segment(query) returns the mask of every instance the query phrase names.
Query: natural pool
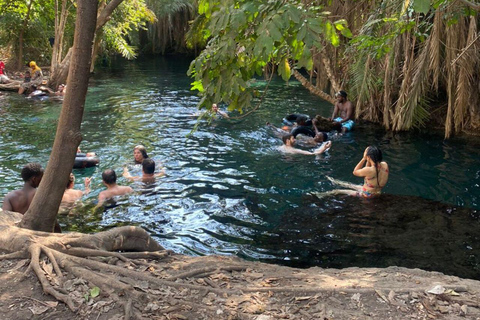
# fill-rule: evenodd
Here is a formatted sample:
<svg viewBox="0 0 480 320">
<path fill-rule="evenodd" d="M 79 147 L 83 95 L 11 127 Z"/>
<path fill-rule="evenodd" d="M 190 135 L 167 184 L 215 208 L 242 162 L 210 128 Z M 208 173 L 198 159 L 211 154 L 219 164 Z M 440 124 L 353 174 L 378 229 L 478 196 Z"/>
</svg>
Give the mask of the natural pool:
<svg viewBox="0 0 480 320">
<path fill-rule="evenodd" d="M 190 79 L 185 76 L 189 60 L 175 57 L 116 63 L 113 67 L 101 69 L 91 79 L 84 117 L 82 151 L 95 151 L 102 159 L 98 168 L 75 170 L 76 188 L 82 189 L 82 177 L 93 176 L 92 191 L 84 200 L 85 206 L 76 210 L 76 215 L 59 218 L 64 230 L 96 231 L 120 225 L 133 224 L 144 227 L 167 248 L 185 254 L 235 254 L 241 257 L 290 265 L 331 267 L 368 266 L 384 267 L 391 265 L 415 267 L 479 279 L 480 240 L 478 236 L 480 199 L 480 142 L 478 138 L 464 137 L 444 141 L 441 133 L 390 133 L 375 125 L 361 123 L 355 131 L 335 140 L 329 154 L 318 157 L 281 155 L 276 149 L 281 143 L 265 125 L 266 120 L 279 125 L 284 115 L 297 112 L 330 116 L 332 106 L 312 95 L 295 81 L 286 84 L 280 81 L 273 81 L 263 105 L 256 113 L 242 120 L 204 122 L 187 138 L 195 123 L 197 96 L 190 91 Z M 25 163 L 33 161 L 46 165 L 52 145 L 61 104 L 56 101 L 32 101 L 14 94 L 0 95 L 0 198 L 22 184 L 19 173 Z M 96 213 L 92 210 L 98 194 L 102 190 L 101 173 L 105 168 L 114 168 L 120 176 L 124 166 L 131 163 L 133 145 L 144 144 L 151 157 L 165 167 L 167 175 L 152 188 L 142 191 L 142 186 L 131 184 L 140 192 L 118 202 L 115 207 Z M 357 183 L 363 182 L 351 173 L 368 144 L 379 144 L 390 167 L 390 179 L 384 190 L 389 195 L 373 201 L 342 197 L 318 199 L 308 193 L 334 189 L 326 176 Z M 258 90 L 264 90 L 265 82 L 258 80 Z M 119 184 L 128 183 L 120 177 Z"/>
</svg>

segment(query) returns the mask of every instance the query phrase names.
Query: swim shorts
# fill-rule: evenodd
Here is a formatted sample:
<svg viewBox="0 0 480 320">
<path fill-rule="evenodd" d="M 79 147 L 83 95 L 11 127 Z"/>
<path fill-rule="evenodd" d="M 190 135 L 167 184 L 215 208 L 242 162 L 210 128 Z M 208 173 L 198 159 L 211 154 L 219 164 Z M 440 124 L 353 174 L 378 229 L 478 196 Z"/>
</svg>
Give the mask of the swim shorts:
<svg viewBox="0 0 480 320">
<path fill-rule="evenodd" d="M 354 121 L 352 120 L 347 120 L 349 121 L 342 122 L 342 127 L 346 128 L 348 130 L 346 131 L 351 131 L 354 125 Z M 340 117 L 336 118 L 333 120 L 340 123 L 343 119 Z"/>
</svg>

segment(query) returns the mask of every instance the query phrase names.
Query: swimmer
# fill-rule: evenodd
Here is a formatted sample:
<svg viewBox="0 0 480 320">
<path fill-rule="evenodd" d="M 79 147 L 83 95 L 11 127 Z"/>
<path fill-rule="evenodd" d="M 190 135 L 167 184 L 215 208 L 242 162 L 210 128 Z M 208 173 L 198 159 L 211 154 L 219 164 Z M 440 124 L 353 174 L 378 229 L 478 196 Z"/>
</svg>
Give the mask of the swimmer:
<svg viewBox="0 0 480 320">
<path fill-rule="evenodd" d="M 226 112 L 222 111 L 218 108 L 217 104 L 212 104 L 212 106 L 211 111 L 215 114 L 217 114 L 224 118 L 229 118 L 229 116 Z"/>
<path fill-rule="evenodd" d="M 353 174 L 359 177 L 364 177 L 364 185 L 357 185 L 333 179 L 334 178 L 326 177 L 333 183 L 347 188 L 349 189 L 341 189 L 330 191 L 324 194 L 346 194 L 366 198 L 370 198 L 381 194 L 381 191 L 388 181 L 389 173 L 388 164 L 384 162 L 381 150 L 375 146 L 370 146 L 365 149 L 363 157 L 354 169 Z"/>
<path fill-rule="evenodd" d="M 91 152 L 83 153 L 82 152 L 80 148 L 81 147 L 77 147 L 76 157 L 96 157 L 96 153 L 95 152 Z"/>
<path fill-rule="evenodd" d="M 134 147 L 134 160 L 135 164 L 142 164 L 143 160 L 149 158 L 147 152 L 146 153 L 146 148 L 142 145 L 138 145 Z"/>
<path fill-rule="evenodd" d="M 69 179 L 66 186 L 66 189 L 62 198 L 59 212 L 64 213 L 69 212 L 77 200 L 79 200 L 83 195 L 87 195 L 90 191 L 91 178 L 85 178 L 84 184 L 86 189 L 83 191 L 74 189 L 75 178 L 73 174 L 74 173 L 70 173 Z"/>
<path fill-rule="evenodd" d="M 29 163 L 25 165 L 21 172 L 21 176 L 24 182 L 24 185 L 22 189 L 12 191 L 7 194 L 4 199 L 2 207 L 3 210 L 14 211 L 23 214 L 27 211 L 31 203 L 42 178 L 44 173 L 44 171 L 40 164 L 34 163 Z"/>
<path fill-rule="evenodd" d="M 296 138 L 298 134 L 303 134 L 307 136 L 309 136 L 313 138 L 315 137 L 315 132 L 312 128 L 312 122 L 304 115 L 299 115 L 296 120 L 297 125 L 291 132 L 292 135 Z"/>
<path fill-rule="evenodd" d="M 107 190 L 101 191 L 99 194 L 97 207 L 102 206 L 105 201 L 112 198 L 116 196 L 125 195 L 134 191 L 130 186 L 120 186 L 116 184 L 117 177 L 115 171 L 111 169 L 106 169 L 102 174 L 102 180 L 103 184 L 107 187 Z"/>
<path fill-rule="evenodd" d="M 160 177 L 165 175 L 165 173 L 163 169 L 160 173 L 155 173 L 155 162 L 152 158 L 148 158 L 143 160 L 142 165 L 142 176 L 132 176 L 129 172 L 127 167 L 125 167 L 123 173 L 123 177 L 131 181 L 140 181 L 144 183 L 151 183 L 155 182 L 156 177 Z"/>
<path fill-rule="evenodd" d="M 318 155 L 323 153 L 328 150 L 331 146 L 331 141 L 328 141 L 328 142 L 324 144 L 313 152 L 309 152 L 309 151 L 299 149 L 294 147 L 296 141 L 295 137 L 291 134 L 288 134 L 284 136 L 283 135 L 282 140 L 284 144 L 280 147 L 279 146 L 278 150 L 284 153 L 294 154 L 313 155 Z"/>
</svg>

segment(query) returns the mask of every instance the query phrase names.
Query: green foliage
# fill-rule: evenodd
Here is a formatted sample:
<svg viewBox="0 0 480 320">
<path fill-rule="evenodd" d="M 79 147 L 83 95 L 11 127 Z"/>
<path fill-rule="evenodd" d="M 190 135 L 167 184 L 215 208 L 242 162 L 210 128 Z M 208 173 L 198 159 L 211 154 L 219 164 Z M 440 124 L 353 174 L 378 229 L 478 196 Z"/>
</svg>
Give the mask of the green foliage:
<svg viewBox="0 0 480 320">
<path fill-rule="evenodd" d="M 147 22 L 153 23 L 156 19 L 155 14 L 146 5 L 145 0 L 130 0 L 122 2 L 119 6 L 113 13 L 111 18 L 104 27 L 102 42 L 103 53 L 109 55 L 117 53 L 121 54 L 124 58 L 133 59 L 137 57 L 136 47 L 130 44 L 129 36 L 135 31 L 142 29 L 146 29 Z"/>
<path fill-rule="evenodd" d="M 430 9 L 430 0 L 414 0 L 413 3 L 413 10 L 418 13 L 420 13 L 427 14 Z"/>
<path fill-rule="evenodd" d="M 191 64 L 188 74 L 193 77 L 192 90 L 198 90 L 201 97 L 200 107 L 210 107 L 212 103 L 224 102 L 229 105 L 229 110 L 237 109 L 241 112 L 250 107 L 254 94 L 248 83 L 255 77 L 264 74 L 266 66 L 277 66 L 276 71 L 287 82 L 291 75 L 291 67 L 311 69 L 313 65 L 312 50 L 322 48 L 323 42 L 338 46 L 342 37 L 352 37 L 345 20 L 331 21 L 327 19 L 328 15 L 324 12 L 322 7 L 305 5 L 301 0 L 275 1 L 245 0 L 200 0 L 198 4 L 199 17 L 195 20 L 194 25 L 201 28 L 190 30 L 188 42 L 193 43 L 201 39 L 207 43 L 206 47 Z"/>
<path fill-rule="evenodd" d="M 33 0 L 25 29 L 24 23 L 27 16 L 29 1 L 17 1 L 13 0 L 9 1 L 0 0 L 0 46 L 11 48 L 11 54 L 15 56 L 18 51 L 19 35 L 23 29 L 24 35 L 24 62 L 31 60 L 35 60 L 41 64 L 47 64 L 50 62 L 51 50 L 49 39 L 54 37 L 55 5 L 55 1 L 51 0 Z M 65 40 L 70 43 L 73 41 L 73 24 L 65 30 Z M 74 9 L 72 5 L 72 14 L 69 16 L 74 16 Z"/>
</svg>

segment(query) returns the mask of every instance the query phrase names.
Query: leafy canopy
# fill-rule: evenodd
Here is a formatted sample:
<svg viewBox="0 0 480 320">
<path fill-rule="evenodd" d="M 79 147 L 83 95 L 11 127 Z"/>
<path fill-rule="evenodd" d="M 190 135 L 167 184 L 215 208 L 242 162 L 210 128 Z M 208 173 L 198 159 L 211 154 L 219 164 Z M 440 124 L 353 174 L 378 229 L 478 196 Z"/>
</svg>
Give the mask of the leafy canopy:
<svg viewBox="0 0 480 320">
<path fill-rule="evenodd" d="M 210 107 L 212 103 L 226 102 L 229 106 L 229 110 L 243 110 L 250 107 L 253 99 L 253 91 L 248 84 L 256 75 L 261 76 L 268 64 L 276 65 L 278 74 L 286 81 L 291 77 L 291 64 L 296 68 L 305 68 L 310 71 L 313 66 L 312 52 L 316 49 L 320 51 L 326 42 L 336 46 L 340 44 L 341 36 L 352 37 L 345 20 L 332 21 L 328 19 L 329 13 L 323 11 L 321 6 L 307 5 L 298 0 L 275 1 L 251 0 L 199 0 L 199 15 L 193 24 L 196 28 L 189 35 L 189 42 L 202 40 L 207 42 L 206 47 L 191 64 L 188 73 L 194 80 L 191 90 L 197 90 L 201 96 L 200 107 Z"/>
</svg>

